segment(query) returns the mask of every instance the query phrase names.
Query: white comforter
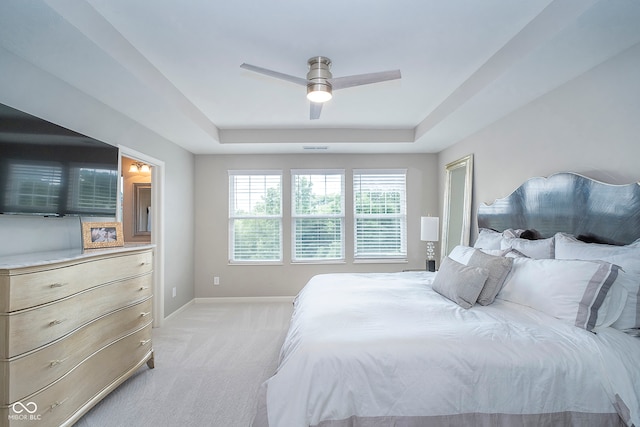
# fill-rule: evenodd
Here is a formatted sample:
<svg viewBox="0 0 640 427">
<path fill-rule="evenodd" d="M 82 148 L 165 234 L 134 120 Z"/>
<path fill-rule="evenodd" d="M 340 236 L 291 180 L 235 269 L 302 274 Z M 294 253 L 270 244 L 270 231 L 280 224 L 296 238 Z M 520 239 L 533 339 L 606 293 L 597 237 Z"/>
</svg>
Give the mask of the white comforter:
<svg viewBox="0 0 640 427">
<path fill-rule="evenodd" d="M 353 425 L 387 425 L 402 420 L 405 425 L 419 425 L 428 420 L 453 425 L 461 422 L 495 424 L 488 414 L 504 414 L 500 421 L 509 423 L 511 414 L 551 414 L 549 418 L 532 418 L 536 423 L 546 420 L 553 423 L 554 415 L 571 415 L 558 418 L 563 424 L 569 419 L 577 425 L 609 421 L 620 413 L 626 424 L 640 426 L 640 340 L 608 328 L 594 334 L 564 323 L 529 308 L 500 300 L 487 307 L 478 306 L 465 310 L 431 290 L 432 273 L 409 272 L 385 274 L 331 274 L 315 276 L 297 297 L 290 329 L 281 351 L 281 358 L 277 373 L 262 386 L 269 427 L 344 425 L 330 420 L 360 420 Z M 263 425 L 265 420 L 258 412 L 254 425 Z M 514 424 L 522 424 L 524 420 L 514 417 Z M 596 414 L 607 414 L 602 420 Z"/>
</svg>

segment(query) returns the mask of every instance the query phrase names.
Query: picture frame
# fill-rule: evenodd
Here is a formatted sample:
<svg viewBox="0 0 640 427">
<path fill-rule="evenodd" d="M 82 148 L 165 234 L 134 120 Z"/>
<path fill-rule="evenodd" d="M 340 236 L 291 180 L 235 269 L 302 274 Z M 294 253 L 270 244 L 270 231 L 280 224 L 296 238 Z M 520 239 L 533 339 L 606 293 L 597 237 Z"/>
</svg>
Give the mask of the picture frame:
<svg viewBox="0 0 640 427">
<path fill-rule="evenodd" d="M 124 242 L 123 231 L 121 222 L 83 222 L 82 225 L 83 249 L 90 249 L 124 246 Z"/>
</svg>

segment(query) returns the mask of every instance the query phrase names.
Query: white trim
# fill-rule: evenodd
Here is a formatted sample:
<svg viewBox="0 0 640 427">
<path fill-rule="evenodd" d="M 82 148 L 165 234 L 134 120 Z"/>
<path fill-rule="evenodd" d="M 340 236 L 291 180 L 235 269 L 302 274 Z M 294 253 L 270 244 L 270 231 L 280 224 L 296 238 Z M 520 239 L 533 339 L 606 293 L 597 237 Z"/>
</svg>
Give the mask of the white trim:
<svg viewBox="0 0 640 427">
<path fill-rule="evenodd" d="M 270 169 L 266 170 L 258 169 L 250 169 L 248 170 L 228 170 L 228 176 L 247 175 L 283 175 L 283 169 Z"/>
<path fill-rule="evenodd" d="M 130 148 L 119 144 L 120 153 L 120 157 L 125 156 L 133 158 L 142 161 L 151 165 L 152 169 L 151 182 L 152 180 L 152 201 L 153 223 L 151 234 L 151 243 L 156 245 L 154 255 L 153 288 L 153 327 L 161 327 L 164 320 L 164 290 L 165 286 L 164 281 L 165 276 L 164 272 L 165 262 L 164 239 L 165 235 L 164 228 L 164 200 L 165 178 L 165 162 Z"/>
<path fill-rule="evenodd" d="M 281 302 L 292 303 L 296 297 L 292 296 L 265 296 L 263 297 L 215 297 L 195 298 L 194 300 L 196 304 L 205 303 L 273 303 L 283 303 Z"/>
<path fill-rule="evenodd" d="M 195 304 L 195 300 L 191 300 L 185 304 L 174 311 L 167 316 L 164 320 L 166 321 L 171 319 L 175 316 L 183 311 L 184 311 L 191 306 Z"/>
<path fill-rule="evenodd" d="M 353 260 L 353 264 L 368 264 L 366 263 L 373 264 L 404 264 L 408 263 L 408 260 L 404 258 L 358 258 Z"/>
</svg>

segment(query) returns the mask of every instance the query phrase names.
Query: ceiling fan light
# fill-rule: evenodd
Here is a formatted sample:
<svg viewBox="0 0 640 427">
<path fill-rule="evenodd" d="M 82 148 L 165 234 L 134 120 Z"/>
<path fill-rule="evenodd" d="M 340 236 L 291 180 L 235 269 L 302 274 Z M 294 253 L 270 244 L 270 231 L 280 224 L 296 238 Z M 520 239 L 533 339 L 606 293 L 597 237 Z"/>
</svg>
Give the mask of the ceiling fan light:
<svg viewBox="0 0 640 427">
<path fill-rule="evenodd" d="M 323 103 L 329 101 L 332 97 L 332 93 L 331 86 L 324 84 L 312 84 L 307 86 L 307 99 L 312 102 L 319 103 Z"/>
</svg>

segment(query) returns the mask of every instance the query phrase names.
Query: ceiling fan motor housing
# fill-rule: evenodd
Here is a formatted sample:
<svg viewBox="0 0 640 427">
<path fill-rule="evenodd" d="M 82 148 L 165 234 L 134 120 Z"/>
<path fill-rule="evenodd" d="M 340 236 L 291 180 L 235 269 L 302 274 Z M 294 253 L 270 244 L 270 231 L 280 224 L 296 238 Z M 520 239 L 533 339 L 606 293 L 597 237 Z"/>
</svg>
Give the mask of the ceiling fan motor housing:
<svg viewBox="0 0 640 427">
<path fill-rule="evenodd" d="M 321 56 L 317 56 L 309 59 L 308 62 L 309 70 L 307 74 L 307 78 L 308 82 L 307 87 L 307 94 L 318 91 L 323 92 L 332 93 L 332 87 L 329 81 L 332 77 L 330 70 L 331 62 L 329 58 Z"/>
</svg>

